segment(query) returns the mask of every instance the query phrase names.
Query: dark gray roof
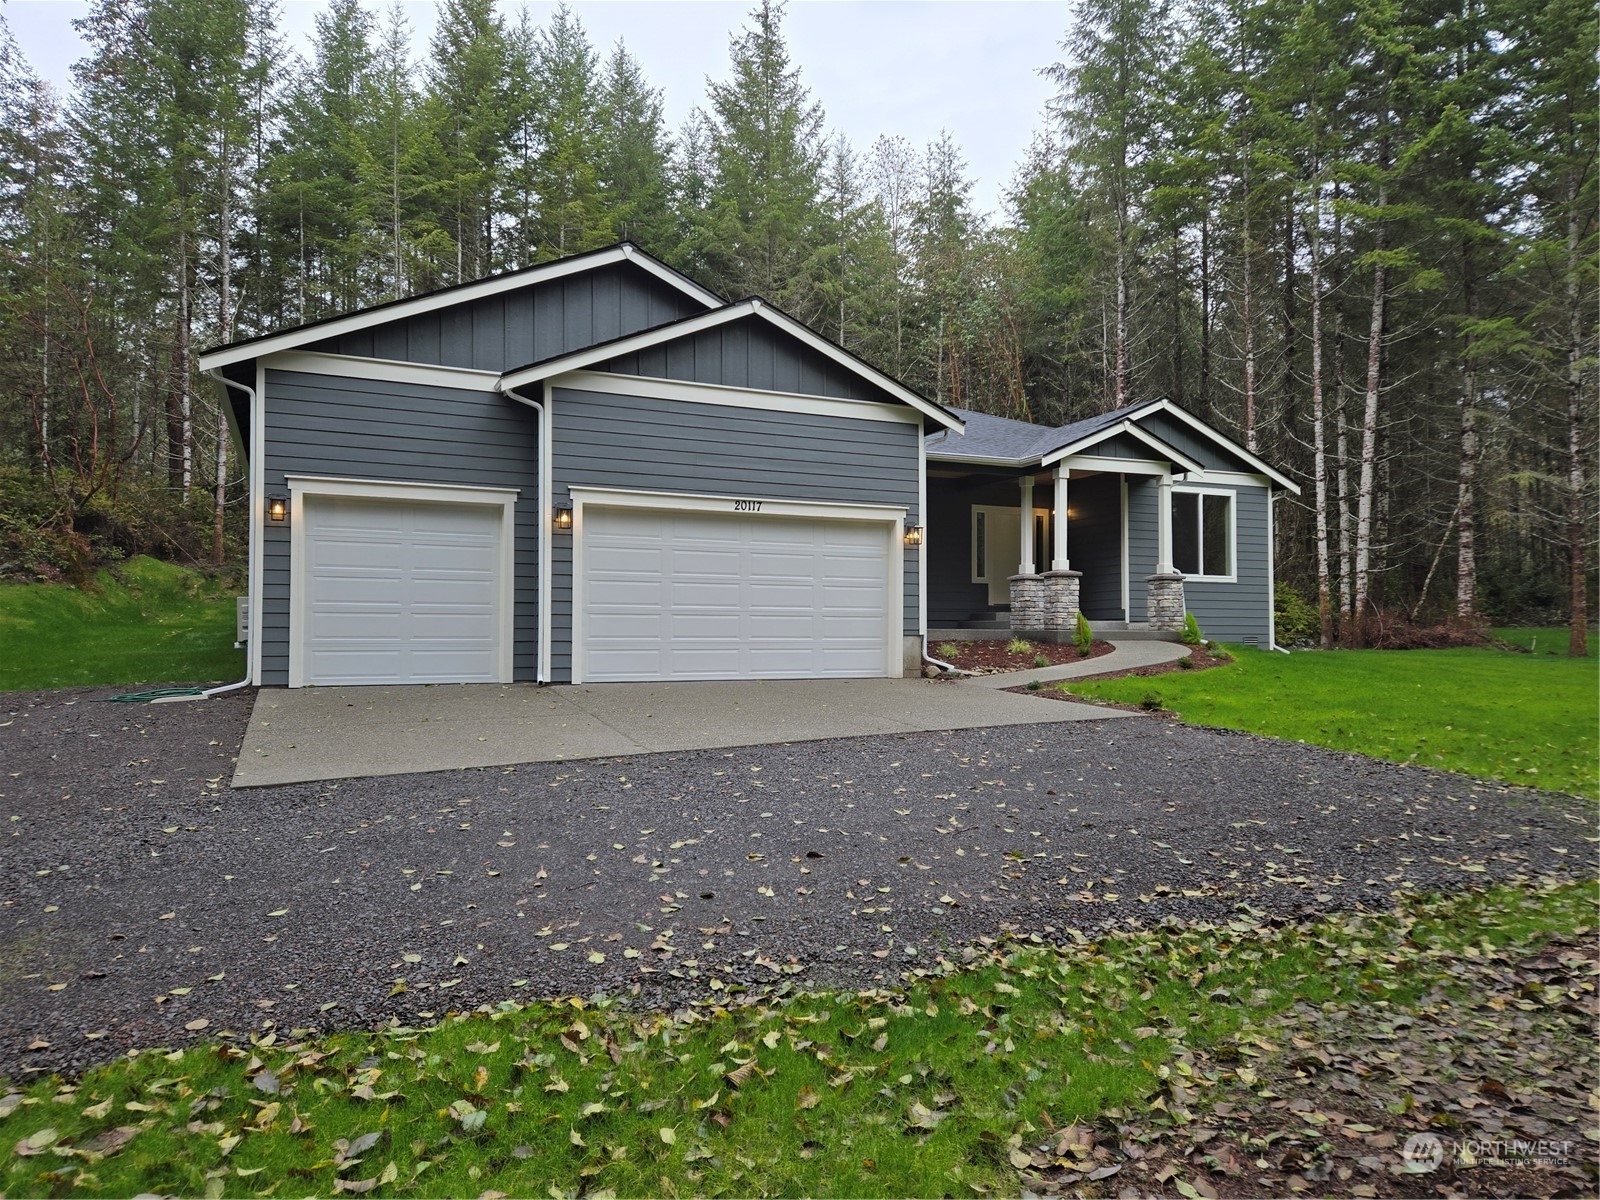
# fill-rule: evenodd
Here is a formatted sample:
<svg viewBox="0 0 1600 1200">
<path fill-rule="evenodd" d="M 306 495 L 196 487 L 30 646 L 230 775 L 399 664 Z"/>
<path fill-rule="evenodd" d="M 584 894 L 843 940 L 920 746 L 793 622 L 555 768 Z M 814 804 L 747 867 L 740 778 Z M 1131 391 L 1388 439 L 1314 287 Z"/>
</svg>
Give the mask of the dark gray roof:
<svg viewBox="0 0 1600 1200">
<path fill-rule="evenodd" d="M 966 423 L 965 435 L 933 434 L 928 440 L 928 455 L 940 459 L 995 459 L 1022 464 L 1038 461 L 1051 452 L 1118 423 L 1149 406 L 1159 402 L 1159 398 L 1152 398 L 1063 426 L 1047 426 L 966 410 L 950 409 Z"/>
</svg>

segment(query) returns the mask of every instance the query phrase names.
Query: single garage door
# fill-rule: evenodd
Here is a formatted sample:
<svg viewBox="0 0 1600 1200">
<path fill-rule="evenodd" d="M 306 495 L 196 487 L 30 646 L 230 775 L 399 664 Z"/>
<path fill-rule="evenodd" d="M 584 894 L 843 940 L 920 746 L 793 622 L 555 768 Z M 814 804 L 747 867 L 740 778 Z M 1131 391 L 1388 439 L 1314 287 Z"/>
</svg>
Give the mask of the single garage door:
<svg viewBox="0 0 1600 1200">
<path fill-rule="evenodd" d="M 503 510 L 498 506 L 380 500 L 338 496 L 307 496 L 304 505 L 303 682 L 310 685 L 446 682 L 495 682 L 499 677 L 501 623 L 500 526 Z"/>
<path fill-rule="evenodd" d="M 888 530 L 882 522 L 809 520 L 729 514 L 586 507 L 583 528 L 582 625 L 577 653 L 582 681 L 753 679 L 885 676 L 890 629 Z"/>
</svg>

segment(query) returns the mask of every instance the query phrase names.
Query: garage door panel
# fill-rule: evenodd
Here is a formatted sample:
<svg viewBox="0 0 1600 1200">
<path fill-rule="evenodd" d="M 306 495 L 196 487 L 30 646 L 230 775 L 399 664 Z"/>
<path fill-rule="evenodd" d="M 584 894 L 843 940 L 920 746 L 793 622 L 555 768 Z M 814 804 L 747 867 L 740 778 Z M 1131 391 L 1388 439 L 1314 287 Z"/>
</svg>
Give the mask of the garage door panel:
<svg viewBox="0 0 1600 1200">
<path fill-rule="evenodd" d="M 886 672 L 890 635 L 898 633 L 898 597 L 889 593 L 889 536 L 884 522 L 814 521 L 740 514 L 663 513 L 592 506 L 585 511 L 582 539 L 582 644 L 575 648 L 585 681 L 664 679 L 801 678 L 824 676 L 881 676 Z M 614 570 L 619 546 L 627 546 L 643 569 L 623 575 Z"/>
<path fill-rule="evenodd" d="M 310 495 L 304 503 L 303 655 L 303 682 L 311 684 L 496 681 L 500 675 L 502 589 L 500 539 L 501 505 L 415 502 Z"/>
</svg>

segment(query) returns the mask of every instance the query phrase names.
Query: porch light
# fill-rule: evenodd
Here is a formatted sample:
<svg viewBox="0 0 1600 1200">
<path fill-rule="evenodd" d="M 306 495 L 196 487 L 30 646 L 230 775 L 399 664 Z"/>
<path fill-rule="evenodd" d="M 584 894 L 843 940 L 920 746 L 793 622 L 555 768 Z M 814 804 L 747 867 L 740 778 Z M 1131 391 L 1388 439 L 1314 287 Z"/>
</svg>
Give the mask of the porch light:
<svg viewBox="0 0 1600 1200">
<path fill-rule="evenodd" d="M 923 543 L 923 528 L 919 525 L 912 525 L 905 529 L 904 540 L 906 547 L 920 547 Z"/>
<path fill-rule="evenodd" d="M 554 501 L 554 526 L 557 531 L 568 532 L 572 531 L 574 520 L 574 505 L 570 498 L 561 498 Z"/>
<path fill-rule="evenodd" d="M 267 514 L 269 522 L 276 524 L 286 524 L 288 509 L 288 497 L 281 495 L 272 495 L 267 497 Z"/>
</svg>

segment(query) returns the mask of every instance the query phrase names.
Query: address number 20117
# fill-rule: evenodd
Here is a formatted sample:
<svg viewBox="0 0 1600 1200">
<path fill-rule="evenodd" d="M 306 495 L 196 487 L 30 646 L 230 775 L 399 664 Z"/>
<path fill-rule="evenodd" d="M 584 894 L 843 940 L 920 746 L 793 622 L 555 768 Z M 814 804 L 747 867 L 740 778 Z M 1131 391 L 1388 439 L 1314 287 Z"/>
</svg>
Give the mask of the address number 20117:
<svg viewBox="0 0 1600 1200">
<path fill-rule="evenodd" d="M 733 510 L 736 512 L 761 512 L 762 501 L 757 499 L 735 499 L 733 502 Z"/>
</svg>

